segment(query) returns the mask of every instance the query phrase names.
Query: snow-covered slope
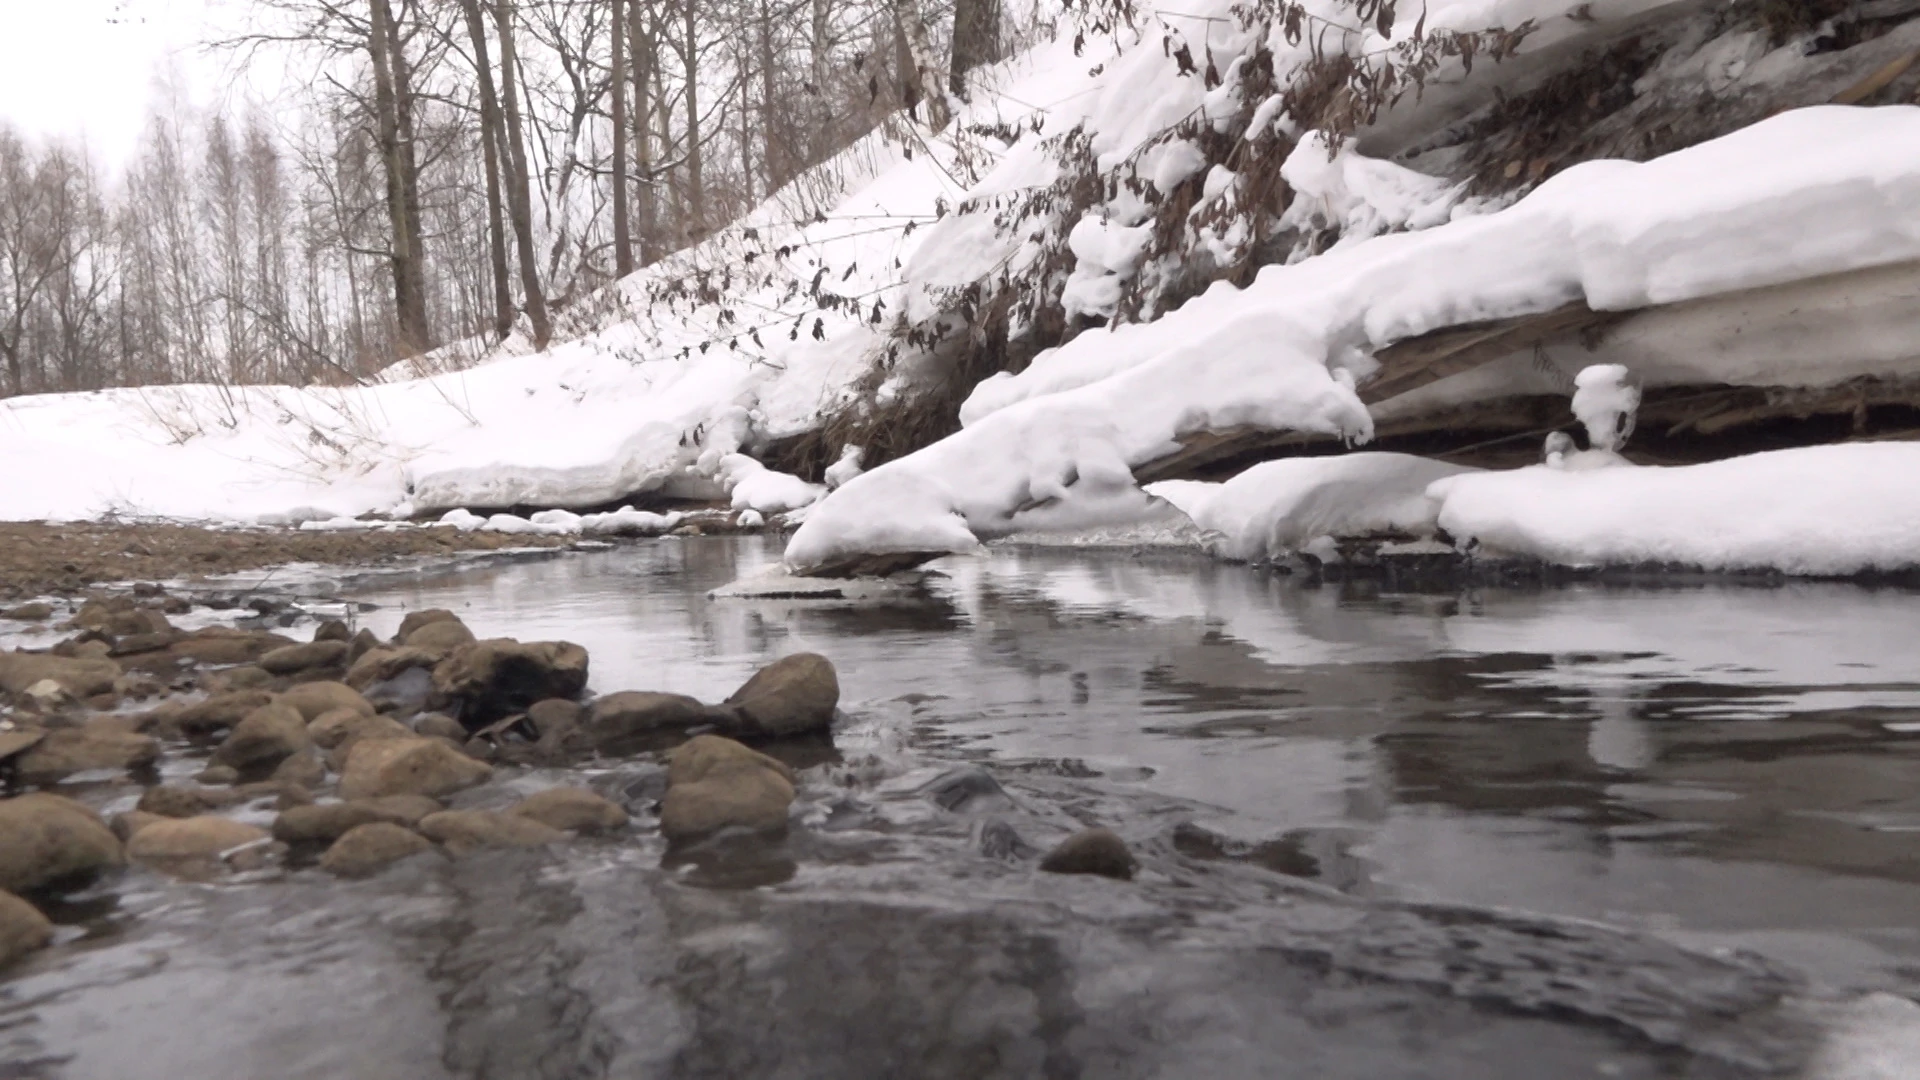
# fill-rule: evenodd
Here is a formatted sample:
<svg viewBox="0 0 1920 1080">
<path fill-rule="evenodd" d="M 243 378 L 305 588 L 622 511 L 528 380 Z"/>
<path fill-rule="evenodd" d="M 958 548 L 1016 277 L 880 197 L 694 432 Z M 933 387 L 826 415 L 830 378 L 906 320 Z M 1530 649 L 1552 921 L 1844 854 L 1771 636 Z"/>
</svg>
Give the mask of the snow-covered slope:
<svg viewBox="0 0 1920 1080">
<path fill-rule="evenodd" d="M 744 445 L 801 432 L 818 423 L 887 350 L 889 323 L 906 305 L 907 267 L 941 213 L 964 195 L 975 172 L 992 165 L 1003 144 L 965 131 L 974 124 L 1021 126 L 1041 106 L 1085 83 L 1085 65 L 1063 43 L 1014 59 L 989 77 L 1006 92 L 982 95 L 941 138 L 870 136 L 704 243 L 635 274 L 560 323 L 575 335 L 536 355 L 516 337 L 476 367 L 426 378 L 406 378 L 403 364 L 374 386 L 337 389 L 182 387 L 19 398 L 0 402 L 0 518 L 88 518 L 110 513 L 237 521 L 383 512 L 424 513 L 457 506 L 586 506 L 663 488 L 710 498 L 725 493 L 721 459 Z"/>
</svg>

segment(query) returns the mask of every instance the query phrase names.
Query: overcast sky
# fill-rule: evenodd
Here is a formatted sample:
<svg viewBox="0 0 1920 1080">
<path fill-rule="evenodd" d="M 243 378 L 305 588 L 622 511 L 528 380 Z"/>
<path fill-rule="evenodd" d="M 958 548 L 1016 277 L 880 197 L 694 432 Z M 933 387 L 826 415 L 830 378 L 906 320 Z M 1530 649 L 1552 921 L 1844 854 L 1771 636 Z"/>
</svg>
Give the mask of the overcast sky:
<svg viewBox="0 0 1920 1080">
<path fill-rule="evenodd" d="M 84 137 L 98 160 L 114 172 L 134 153 L 158 77 L 173 69 L 185 80 L 191 101 L 202 107 L 235 92 L 244 100 L 247 90 L 233 88 L 226 57 L 201 53 L 195 46 L 216 34 L 215 28 L 244 13 L 245 0 L 0 0 L 0 114 L 24 132 L 45 136 Z"/>
</svg>

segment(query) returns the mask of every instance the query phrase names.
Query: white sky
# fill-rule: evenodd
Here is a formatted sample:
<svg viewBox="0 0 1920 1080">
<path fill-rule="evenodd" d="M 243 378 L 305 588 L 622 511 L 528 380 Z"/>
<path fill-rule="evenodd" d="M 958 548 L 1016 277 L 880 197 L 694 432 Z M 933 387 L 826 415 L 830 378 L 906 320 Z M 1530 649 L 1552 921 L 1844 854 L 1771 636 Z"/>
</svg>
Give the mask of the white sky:
<svg viewBox="0 0 1920 1080">
<path fill-rule="evenodd" d="M 84 139 L 99 163 L 116 172 L 134 153 L 159 78 L 171 70 L 182 79 L 190 101 L 202 107 L 236 92 L 244 101 L 246 92 L 233 88 L 229 57 L 200 51 L 199 43 L 215 35 L 215 23 L 244 15 L 246 0 L 0 0 L 0 116 L 30 135 Z"/>
</svg>

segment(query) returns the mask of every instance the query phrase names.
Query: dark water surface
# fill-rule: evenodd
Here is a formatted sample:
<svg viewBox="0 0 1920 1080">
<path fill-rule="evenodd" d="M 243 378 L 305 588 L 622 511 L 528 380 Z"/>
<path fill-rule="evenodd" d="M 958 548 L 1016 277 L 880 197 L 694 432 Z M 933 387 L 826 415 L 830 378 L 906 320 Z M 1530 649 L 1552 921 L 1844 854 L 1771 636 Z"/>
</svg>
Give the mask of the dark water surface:
<svg viewBox="0 0 1920 1080">
<path fill-rule="evenodd" d="M 941 563 L 925 594 L 873 604 L 707 598 L 711 590 L 775 562 L 774 540 L 682 540 L 365 585 L 374 630 L 388 633 L 410 607 L 451 606 L 481 635 L 572 639 L 591 650 L 594 690 L 660 689 L 719 699 L 771 657 L 813 649 L 838 665 L 846 719 L 830 747 L 802 748 L 801 824 L 784 844 L 666 854 L 650 830 L 547 852 L 411 865 L 369 883 L 339 884 L 311 870 L 220 887 L 182 885 L 137 871 L 69 920 L 86 934 L 0 985 L 0 1076 L 569 1077 L 1920 1077 L 1920 595 L 1847 586 L 1600 588 L 1386 596 L 1168 553 L 1015 549 Z M 1144 865 L 1133 884 L 1037 874 L 1031 853 L 1092 822 L 1126 836 Z M 512 775 L 472 797 L 479 806 L 557 782 L 588 782 L 644 813 L 662 780 L 645 759 Z"/>
</svg>

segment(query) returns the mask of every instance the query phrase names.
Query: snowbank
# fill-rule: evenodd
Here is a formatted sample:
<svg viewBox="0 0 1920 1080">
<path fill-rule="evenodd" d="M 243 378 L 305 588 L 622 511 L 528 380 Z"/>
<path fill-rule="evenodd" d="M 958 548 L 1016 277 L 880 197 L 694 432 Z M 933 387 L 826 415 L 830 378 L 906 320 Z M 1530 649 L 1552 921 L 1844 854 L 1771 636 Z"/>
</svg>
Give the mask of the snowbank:
<svg viewBox="0 0 1920 1080">
<path fill-rule="evenodd" d="M 729 489 L 732 510 L 755 512 L 760 515 L 782 513 L 803 508 L 819 500 L 828 491 L 825 485 L 811 483 L 793 475 L 771 470 L 756 460 L 744 454 L 729 454 L 720 459 L 719 467 L 723 481 Z"/>
<path fill-rule="evenodd" d="M 1703 465 L 1572 470 L 1540 466 L 1511 471 L 1463 474 L 1438 480 L 1427 491 L 1439 503 L 1437 522 L 1458 541 L 1488 553 L 1522 555 L 1573 567 L 1665 562 L 1719 571 L 1770 569 L 1797 575 L 1844 575 L 1920 565 L 1920 444 L 1862 443 L 1768 452 Z"/>
<path fill-rule="evenodd" d="M 1002 534 L 1036 510 L 1063 517 L 1127 506 L 1131 467 L 1172 452 L 1180 436 L 1245 426 L 1335 434 L 1364 442 L 1372 421 L 1351 388 L 1376 368 L 1370 354 L 1389 343 L 1445 326 L 1545 311 L 1579 300 L 1601 310 L 1627 310 L 1920 257 L 1920 109 L 1823 107 L 1784 114 L 1723 138 L 1643 164 L 1603 160 L 1570 168 L 1506 210 L 1417 231 L 1375 237 L 1296 264 L 1265 268 L 1245 291 L 1222 285 L 1153 323 L 1088 333 L 1037 359 L 1025 373 L 984 383 L 961 413 L 967 428 L 925 450 L 880 467 L 826 497 L 792 539 L 786 561 L 801 570 L 861 552 L 968 549 L 978 537 Z M 1375 184 L 1396 192 L 1423 190 L 1416 184 Z M 1448 189 L 1428 187 L 1434 200 L 1452 198 Z"/>
<path fill-rule="evenodd" d="M 1371 433 L 1370 421 L 1351 384 L 1327 368 L 1285 313 L 1256 310 L 1106 380 L 1006 407 L 926 449 L 859 475 L 815 505 L 787 548 L 786 563 L 802 570 L 854 553 L 965 551 L 982 537 L 1137 520 L 1151 503 L 1133 484 L 1131 466 L 1171 452 L 1183 432 L 1253 426 L 1363 438 Z"/>
<path fill-rule="evenodd" d="M 1220 557 L 1241 561 L 1276 559 L 1311 547 L 1324 538 L 1340 539 L 1370 537 L 1426 538 L 1434 535 L 1438 504 L 1426 494 L 1434 480 L 1475 470 L 1410 455 L 1391 453 L 1356 453 L 1331 457 L 1285 459 L 1256 465 L 1224 483 L 1169 481 L 1146 486 L 1148 493 L 1173 503 L 1205 533 L 1210 549 Z"/>
<path fill-rule="evenodd" d="M 706 242 L 625 278 L 612 293 L 586 298 L 562 321 L 560 342 L 541 355 L 512 338 L 476 368 L 428 377 L 406 377 L 434 363 L 396 365 L 372 385 L 340 389 L 176 387 L 0 400 L 0 519 L 86 519 L 108 514 L 251 523 L 300 517 L 326 519 L 405 510 L 423 515 L 458 507 L 588 507 L 651 491 L 707 499 L 726 495 L 716 463 L 727 454 L 808 430 L 844 398 L 887 346 L 884 318 L 903 309 L 904 272 L 940 211 L 964 196 L 970 167 L 991 167 L 1000 144 L 971 137 L 963 150 L 950 137 L 918 140 L 910 159 L 876 133 Z M 1042 101 L 1086 80 L 1084 65 L 1058 65 L 1065 43 L 1005 65 L 1009 97 L 983 93 L 958 123 L 1018 124 Z M 844 193 L 822 210 L 816 200 L 836 183 Z"/>
</svg>

